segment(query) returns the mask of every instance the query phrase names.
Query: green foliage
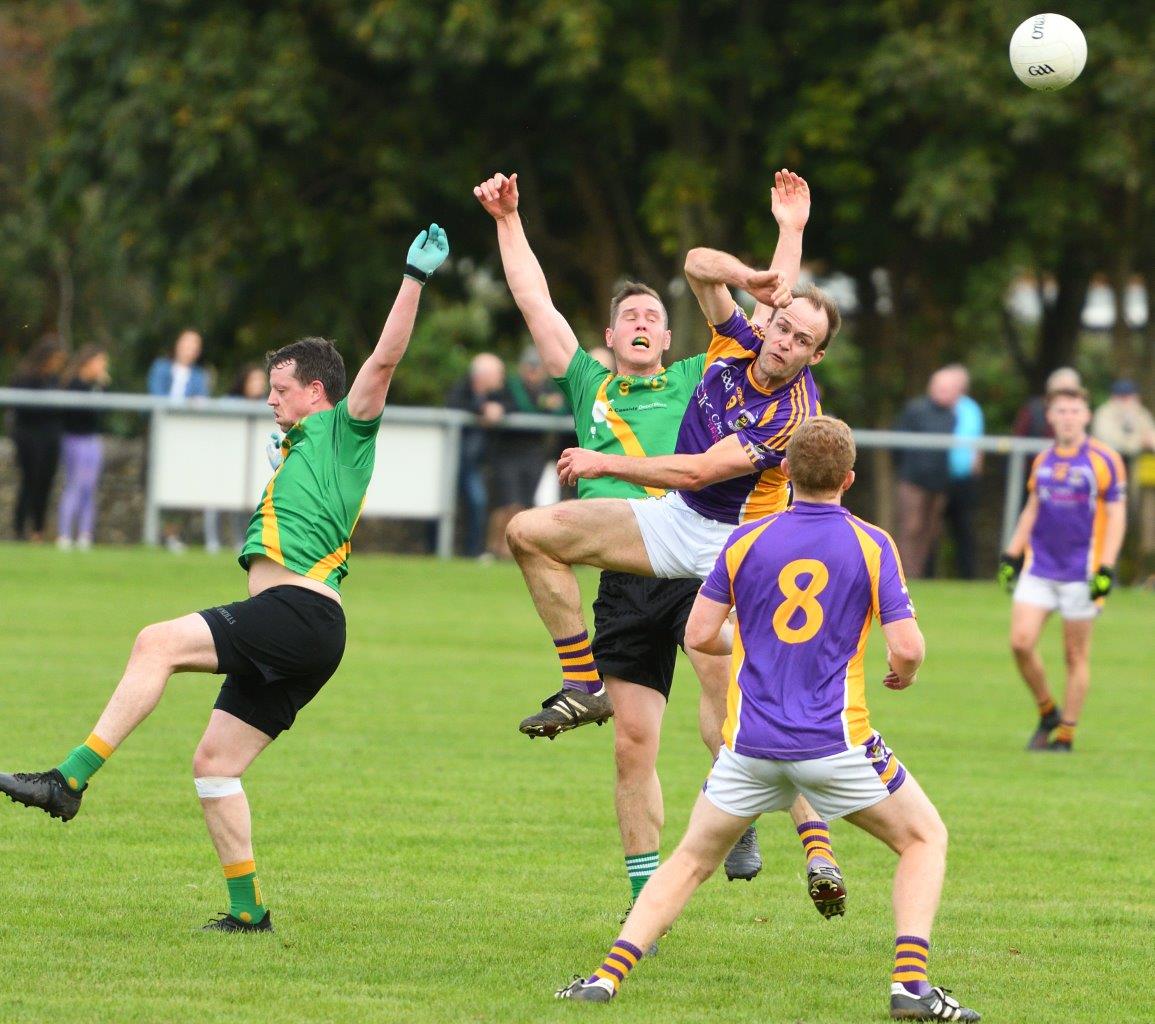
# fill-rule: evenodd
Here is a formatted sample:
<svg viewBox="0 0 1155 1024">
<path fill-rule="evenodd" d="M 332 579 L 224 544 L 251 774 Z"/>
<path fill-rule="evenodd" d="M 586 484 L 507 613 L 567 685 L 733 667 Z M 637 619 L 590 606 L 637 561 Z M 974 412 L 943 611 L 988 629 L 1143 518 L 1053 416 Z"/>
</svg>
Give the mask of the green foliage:
<svg viewBox="0 0 1155 1024">
<path fill-rule="evenodd" d="M 1008 362 L 1025 393 L 1057 362 L 1075 357 L 1078 307 L 1090 273 L 1103 269 L 1114 281 L 1155 268 L 1155 238 L 1145 229 L 1155 209 L 1155 12 L 1081 0 L 1064 9 L 1086 29 L 1092 58 L 1081 80 L 1060 94 L 1035 94 L 1015 81 L 1005 57 L 1010 31 L 1032 9 L 988 0 L 898 0 L 803 6 L 610 0 L 345 0 L 242 3 L 236 0 L 92 0 L 56 51 L 54 120 L 30 148 L 35 175 L 16 199 L 0 200 L 0 240 L 23 236 L 0 260 L 12 285 L 0 311 L 0 329 L 11 340 L 20 308 L 51 324 L 59 304 L 53 274 L 65 253 L 77 282 L 77 316 L 141 347 L 125 353 L 138 367 L 184 323 L 197 323 L 208 337 L 210 359 L 226 366 L 306 329 L 335 336 L 350 356 L 371 345 L 392 294 L 406 245 L 416 229 L 434 218 L 448 228 L 455 254 L 496 263 L 492 225 L 472 200 L 471 186 L 495 170 L 520 172 L 526 221 L 560 309 L 583 331 L 601 327 L 606 293 L 627 273 L 663 286 L 678 276 L 684 249 L 706 243 L 763 263 L 777 237 L 767 198 L 772 171 L 786 163 L 807 175 L 817 199 L 806 245 L 809 258 L 853 276 L 865 293 L 878 267 L 888 274 L 893 307 L 853 332 L 864 354 L 885 350 L 907 373 L 875 374 L 863 358 L 864 384 L 889 389 L 879 410 L 918 389 L 934 364 L 981 348 L 988 356 L 1006 348 L 1000 291 L 1023 267 L 1055 276 L 1061 298 L 1032 341 Z M 701 344 L 697 316 L 686 309 L 673 324 L 680 354 Z M 465 276 L 437 280 L 439 303 L 472 302 Z M 432 358 L 411 394 L 433 393 L 439 370 Z M 516 328 L 516 316 L 499 312 L 494 325 L 503 336 Z M 0 153 L 0 168 L 24 183 L 28 176 Z"/>
</svg>

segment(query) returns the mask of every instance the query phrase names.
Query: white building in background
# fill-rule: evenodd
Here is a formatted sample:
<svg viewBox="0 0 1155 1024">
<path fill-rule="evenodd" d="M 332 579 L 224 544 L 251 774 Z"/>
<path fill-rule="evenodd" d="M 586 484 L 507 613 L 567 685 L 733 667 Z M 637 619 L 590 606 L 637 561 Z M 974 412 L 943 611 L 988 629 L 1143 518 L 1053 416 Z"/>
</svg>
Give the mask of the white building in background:
<svg viewBox="0 0 1155 1024">
<path fill-rule="evenodd" d="M 1006 298 L 1007 308 L 1019 321 L 1035 324 L 1042 318 L 1043 304 L 1053 302 L 1056 292 L 1054 279 L 1044 278 L 1040 289 L 1038 279 L 1032 275 L 1023 275 L 1012 284 Z M 1115 293 L 1104 275 L 1095 275 L 1088 288 L 1081 318 L 1083 327 L 1089 330 L 1106 331 L 1114 327 L 1117 317 Z M 1134 276 L 1127 286 L 1124 295 L 1123 312 L 1127 325 L 1134 329 L 1141 329 L 1147 324 L 1149 313 L 1148 292 L 1142 279 Z"/>
</svg>

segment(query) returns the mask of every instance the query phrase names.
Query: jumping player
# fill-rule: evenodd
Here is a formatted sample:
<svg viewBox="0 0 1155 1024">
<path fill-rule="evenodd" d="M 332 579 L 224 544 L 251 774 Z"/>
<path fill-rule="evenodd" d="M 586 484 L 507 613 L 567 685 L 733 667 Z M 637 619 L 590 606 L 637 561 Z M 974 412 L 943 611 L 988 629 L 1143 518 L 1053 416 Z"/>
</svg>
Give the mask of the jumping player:
<svg viewBox="0 0 1155 1024">
<path fill-rule="evenodd" d="M 474 188 L 475 197 L 495 220 L 506 279 L 545 365 L 571 400 L 581 447 L 633 457 L 671 453 L 686 408 L 704 372 L 704 355 L 664 364 L 670 340 L 665 306 L 654 289 L 631 282 L 613 296 L 605 339 L 613 366 L 609 370 L 580 348 L 574 331 L 553 304 L 545 276 L 530 246 L 520 218 L 517 175 L 496 174 Z M 633 899 L 657 867 L 664 808 L 656 766 L 662 723 L 674 672 L 675 656 L 700 582 L 696 579 L 660 579 L 604 570 L 594 606 L 595 630 L 592 642 L 584 635 L 562 638 L 564 679 L 590 683 L 598 677 L 580 669 L 582 651 L 588 649 L 599 665 L 613 709 L 615 726 L 615 805 Z M 830 846 L 828 827 L 802 797 L 790 810 L 808 857 L 808 889 L 819 910 L 826 918 L 844 912 L 846 896 Z M 770 200 L 780 231 L 773 264 L 791 284 L 799 273 L 803 231 L 809 215 L 810 195 L 806 181 L 786 169 L 777 173 Z M 727 659 L 687 652 L 701 683 L 700 724 L 702 738 L 714 757 L 718 752 L 724 715 Z M 521 723 L 523 733 L 552 737 L 564 729 L 569 713 L 565 688 L 548 701 L 545 710 Z M 762 866 L 753 828 L 741 838 L 725 861 L 728 878 L 751 879 Z M 577 484 L 580 499 L 643 497 L 661 492 L 607 477 Z"/>
<path fill-rule="evenodd" d="M 196 791 L 227 882 L 230 909 L 204 928 L 224 932 L 271 932 L 272 922 L 256 876 L 249 807 L 240 779 L 247 767 L 282 732 L 336 671 L 345 647 L 345 620 L 338 586 L 347 572 L 351 538 L 372 473 L 379 423 L 392 377 L 408 345 L 424 283 L 449 254 L 446 233 L 433 223 L 409 247 L 403 282 L 375 348 L 345 396 L 345 369 L 340 355 L 330 341 L 306 337 L 269 354 L 270 405 L 278 427 L 285 432 L 281 461 L 251 519 L 239 561 L 248 574 L 248 599 L 144 627 L 137 638 L 122 679 L 88 738 L 51 771 L 0 775 L 0 790 L 14 801 L 67 821 L 76 816 L 92 776 L 157 705 L 172 674 L 192 671 L 226 675 L 193 761 Z"/>
<path fill-rule="evenodd" d="M 732 607 L 736 614 L 724 746 L 697 801 L 684 839 L 642 892 L 610 952 L 595 973 L 556 992 L 558 998 L 608 1003 L 650 943 L 673 923 L 698 886 L 715 871 L 734 839 L 761 814 L 786 807 L 801 791 L 825 817 L 844 817 L 890 846 L 900 857 L 894 881 L 895 956 L 890 989 L 890 1015 L 894 1019 L 979 1021 L 980 1016 L 928 982 L 927 967 L 931 931 L 945 874 L 947 832 L 934 806 L 870 724 L 865 697 L 864 657 L 872 618 L 879 617 L 886 641 L 890 669 L 882 683 L 898 691 L 913 684 L 926 651 L 893 542 L 884 531 L 847 513 L 840 498 L 854 480 L 855 445 L 848 426 L 827 416 L 801 423 L 789 443 L 782 470 L 794 483 L 792 508 L 734 530 L 698 596 L 687 627 L 687 645 L 717 654 L 732 646 L 722 633 Z"/>
<path fill-rule="evenodd" d="M 1118 453 L 1086 435 L 1092 415 L 1085 390 L 1078 388 L 1048 392 L 1045 416 L 1055 435 L 1055 444 L 1036 456 L 1028 483 L 1029 495 L 1011 540 L 1000 561 L 999 580 L 1013 595 L 1010 641 L 1017 667 L 1039 706 L 1039 720 L 1026 749 L 1070 752 L 1090 682 L 1090 648 L 1094 622 L 1114 584 L 1114 569 L 1124 538 L 1126 469 Z M 1062 619 L 1067 678 L 1062 710 L 1055 704 L 1037 648 L 1043 627 L 1056 610 Z"/>
</svg>

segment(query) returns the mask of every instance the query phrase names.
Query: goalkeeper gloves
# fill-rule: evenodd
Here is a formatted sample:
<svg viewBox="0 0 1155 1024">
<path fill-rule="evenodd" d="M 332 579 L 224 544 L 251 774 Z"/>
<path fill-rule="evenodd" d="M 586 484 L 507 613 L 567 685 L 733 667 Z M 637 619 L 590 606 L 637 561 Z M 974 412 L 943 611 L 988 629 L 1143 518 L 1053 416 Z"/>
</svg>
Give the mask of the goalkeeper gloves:
<svg viewBox="0 0 1155 1024">
<path fill-rule="evenodd" d="M 434 222 L 428 229 L 420 232 L 409 248 L 404 275 L 424 285 L 430 275 L 442 264 L 449 254 L 449 245 L 446 232 Z"/>
<path fill-rule="evenodd" d="M 283 460 L 282 444 L 283 440 L 283 435 L 278 431 L 274 431 L 269 435 L 270 439 L 266 447 L 266 454 L 272 469 L 275 470 L 279 468 Z"/>
<path fill-rule="evenodd" d="M 1000 557 L 996 578 L 999 583 L 1007 593 L 1012 593 L 1020 575 L 1024 562 L 1024 555 L 1012 556 L 1005 552 Z"/>
<path fill-rule="evenodd" d="M 1111 592 L 1115 578 L 1114 570 L 1110 567 L 1105 565 L 1101 565 L 1090 580 L 1090 595 L 1093 600 L 1104 598 Z"/>
</svg>

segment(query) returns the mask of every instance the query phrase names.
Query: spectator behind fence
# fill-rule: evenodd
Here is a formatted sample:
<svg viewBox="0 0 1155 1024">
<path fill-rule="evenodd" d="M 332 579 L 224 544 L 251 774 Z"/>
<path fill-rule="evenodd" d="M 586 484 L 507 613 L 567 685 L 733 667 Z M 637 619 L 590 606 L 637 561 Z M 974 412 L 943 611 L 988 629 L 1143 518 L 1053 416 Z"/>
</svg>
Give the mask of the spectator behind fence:
<svg viewBox="0 0 1155 1024">
<path fill-rule="evenodd" d="M 904 448 L 898 451 L 898 473 L 899 547 L 901 558 L 911 578 L 924 577 L 930 553 L 940 535 L 950 479 L 948 449 Z M 927 393 L 908 402 L 895 425 L 895 429 L 902 432 L 952 434 L 955 426 L 954 407 L 962 393 L 960 377 L 948 367 L 935 371 L 928 384 Z"/>
<path fill-rule="evenodd" d="M 1155 419 L 1150 411 L 1142 404 L 1136 384 L 1132 380 L 1120 379 L 1113 383 L 1109 398 L 1095 410 L 1091 433 L 1128 460 L 1132 460 L 1142 452 L 1155 450 Z"/>
<path fill-rule="evenodd" d="M 247 363 L 238 370 L 227 393 L 228 397 L 252 400 L 263 400 L 267 398 L 269 391 L 268 375 L 262 364 Z M 249 512 L 235 511 L 229 513 L 226 518 L 230 528 L 230 543 L 238 552 L 243 545 L 250 517 Z M 280 437 L 279 431 L 276 436 Z"/>
<path fill-rule="evenodd" d="M 1079 390 L 1082 386 L 1081 378 L 1077 370 L 1071 367 L 1058 367 L 1046 379 L 1043 395 L 1032 396 L 1018 409 L 1011 432 L 1016 436 L 1045 439 L 1053 439 L 1054 434 L 1046 415 L 1046 406 L 1047 396 L 1054 392 L 1064 390 Z"/>
<path fill-rule="evenodd" d="M 1129 496 L 1130 514 L 1137 539 L 1137 577 L 1149 585 L 1155 584 L 1155 576 L 1150 575 L 1155 567 L 1155 417 L 1142 403 L 1136 383 L 1127 379 L 1119 379 L 1112 386 L 1110 396 L 1094 413 L 1091 431 L 1093 436 L 1118 452 L 1126 462 L 1133 486 Z"/>
<path fill-rule="evenodd" d="M 157 357 L 151 365 L 148 376 L 148 390 L 151 395 L 171 398 L 178 401 L 205 398 L 209 396 L 209 380 L 207 370 L 197 365 L 203 350 L 203 337 L 196 330 L 185 328 L 176 339 L 171 357 Z M 213 554 L 220 549 L 219 530 L 219 512 L 215 509 L 204 509 L 204 538 L 206 550 Z M 181 553 L 186 549 L 180 534 L 180 524 L 174 520 L 164 524 L 164 544 L 172 553 Z"/>
<path fill-rule="evenodd" d="M 493 353 L 481 353 L 472 358 L 469 373 L 455 384 L 446 398 L 447 407 L 466 411 L 478 416 L 479 425 L 464 428 L 461 433 L 458 473 L 458 487 L 465 511 L 465 554 L 471 558 L 493 557 L 486 549 L 486 531 L 489 503 L 488 471 L 490 467 L 492 426 L 503 419 L 511 401 L 505 386 L 505 368 L 500 358 Z"/>
<path fill-rule="evenodd" d="M 983 464 L 983 451 L 966 445 L 957 445 L 950 450 L 948 460 L 950 478 L 945 513 L 945 519 L 953 541 L 957 576 L 963 579 L 976 579 L 975 560 L 974 518 L 980 500 L 980 483 Z M 955 419 L 954 435 L 960 438 L 981 438 L 985 431 L 984 415 L 980 406 L 969 394 L 970 375 L 962 364 L 953 364 L 943 370 L 954 377 L 954 384 L 959 390 L 959 397 L 953 408 Z M 935 559 L 933 551 L 926 574 L 933 577 Z"/>
<path fill-rule="evenodd" d="M 94 538 L 99 485 L 103 463 L 102 414 L 95 408 L 66 408 L 63 414 L 63 431 L 62 448 L 64 480 L 57 520 L 57 547 L 66 550 L 74 546 L 82 550 L 90 549 Z M 110 382 L 108 352 L 100 346 L 88 345 L 80 349 L 65 375 L 65 386 L 70 392 L 93 393 L 104 391 Z"/>
<path fill-rule="evenodd" d="M 61 410 L 42 407 L 17 407 L 12 414 L 11 434 L 14 444 L 20 477 L 14 514 L 14 531 L 17 539 L 38 542 L 43 539 L 48 503 L 59 460 L 62 430 Z M 18 365 L 10 381 L 10 387 L 34 390 L 51 390 L 61 387 L 61 376 L 67 361 L 67 349 L 56 335 L 48 335 L 39 340 Z"/>
<path fill-rule="evenodd" d="M 496 440 L 497 448 L 494 456 L 496 508 L 490 522 L 489 548 L 500 558 L 512 558 L 506 539 L 506 527 L 515 514 L 536 504 L 535 497 L 548 465 L 552 492 L 544 503 L 551 504 L 561 499 L 552 468 L 567 444 L 559 438 L 536 431 L 506 431 L 500 432 Z M 510 412 L 570 416 L 564 395 L 545 370 L 539 353 L 533 344 L 523 350 L 516 371 L 507 386 L 511 401 Z"/>
</svg>

